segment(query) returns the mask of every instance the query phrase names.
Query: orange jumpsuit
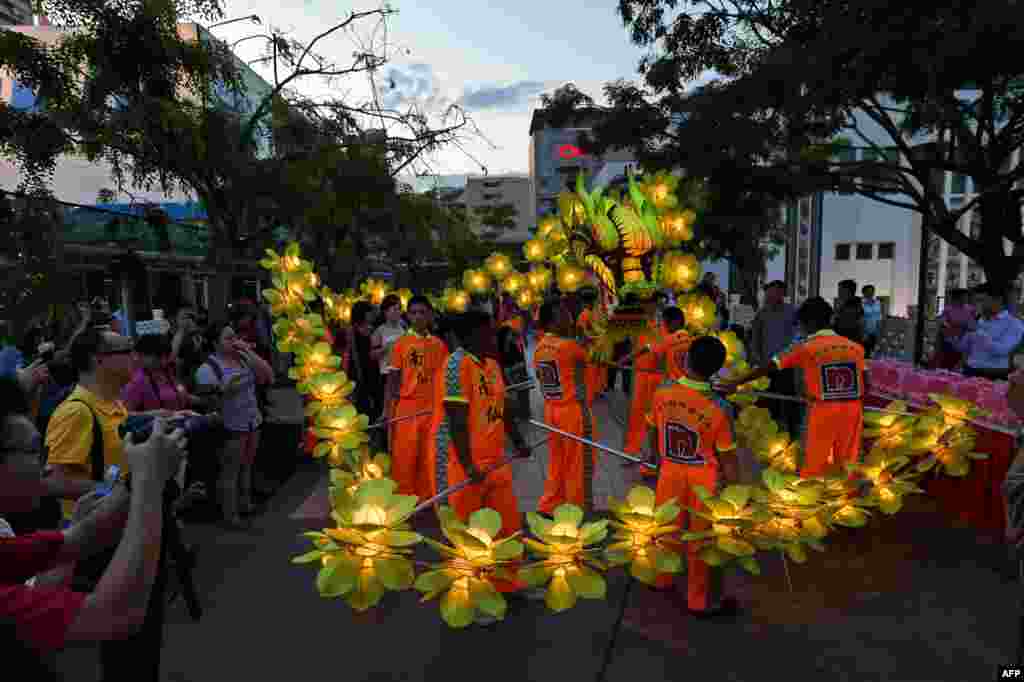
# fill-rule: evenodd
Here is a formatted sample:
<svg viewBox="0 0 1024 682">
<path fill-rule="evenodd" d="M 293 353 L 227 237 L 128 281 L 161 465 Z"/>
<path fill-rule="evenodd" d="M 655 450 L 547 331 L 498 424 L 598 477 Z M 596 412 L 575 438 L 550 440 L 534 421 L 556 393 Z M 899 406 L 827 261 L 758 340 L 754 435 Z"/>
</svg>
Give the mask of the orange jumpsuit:
<svg viewBox="0 0 1024 682">
<path fill-rule="evenodd" d="M 460 348 L 448 356 L 436 381 L 429 445 L 431 456 L 431 491 L 436 494 L 465 480 L 467 476 L 459 460 L 445 407 L 448 403 L 462 403 L 468 406 L 468 435 L 471 460 L 481 471 L 503 459 L 505 451 L 505 385 L 499 365 L 491 358 L 481 360 Z M 487 475 L 483 482 L 469 486 L 449 496 L 448 503 L 461 519 L 467 520 L 470 514 L 485 506 L 500 512 L 503 523 L 499 535 L 503 537 L 518 531 L 521 527 L 520 513 L 512 484 L 512 472 L 506 465 Z"/>
<path fill-rule="evenodd" d="M 823 330 L 783 351 L 774 358 L 775 365 L 781 369 L 795 368 L 808 402 L 805 420 L 801 430 L 802 461 L 797 464 L 802 477 L 821 476 L 838 466 L 859 461 L 863 423 L 864 351 L 862 346 L 843 337 L 830 330 Z"/>
<path fill-rule="evenodd" d="M 717 494 L 720 482 L 720 456 L 734 456 L 736 447 L 730 408 L 724 400 L 712 392 L 708 383 L 694 381 L 684 377 L 674 382 L 667 382 L 655 392 L 651 405 L 650 424 L 657 430 L 657 449 L 661 460 L 660 475 L 656 491 L 656 501 L 659 505 L 674 498 L 683 511 L 680 518 L 685 530 L 697 532 L 708 529 L 710 521 L 687 511 L 691 509 L 703 511 L 704 507 L 694 488 L 701 485 L 711 494 Z M 721 571 L 710 566 L 698 558 L 699 544 L 691 542 L 686 545 L 687 561 L 687 605 L 691 610 L 700 611 L 716 607 L 721 600 Z M 674 575 L 663 575 L 658 578 L 659 587 L 670 587 L 674 582 Z"/>
<path fill-rule="evenodd" d="M 659 373 L 658 355 L 648 352 L 640 355 L 633 361 L 634 373 L 631 384 L 630 410 L 623 451 L 634 456 L 640 454 L 647 434 L 646 416 L 649 411 L 650 402 L 656 388 L 664 381 L 665 377 Z M 653 346 L 659 344 L 667 334 L 663 326 L 656 327 L 652 322 L 650 333 L 640 336 L 636 342 L 639 347 L 649 344 Z"/>
<path fill-rule="evenodd" d="M 588 400 L 591 405 L 597 395 L 605 390 L 607 382 L 607 370 L 599 364 L 587 362 L 585 370 L 585 378 L 588 391 Z M 580 315 L 577 321 L 577 330 L 581 339 L 590 338 L 586 335 L 590 331 L 593 315 L 592 309 L 586 308 Z"/>
<path fill-rule="evenodd" d="M 685 376 L 686 362 L 686 355 L 694 340 L 686 331 L 682 329 L 670 334 L 657 344 L 652 345 L 651 352 L 658 357 L 658 368 L 663 372 L 662 379 L 666 377 L 670 380 L 677 380 Z"/>
<path fill-rule="evenodd" d="M 585 375 L 587 371 L 586 352 L 577 341 L 546 333 L 539 342 L 534 355 L 534 365 L 540 389 L 545 401 L 544 418 L 546 423 L 562 430 L 592 440 L 596 440 Z M 549 455 L 548 470 L 543 494 L 538 504 L 538 510 L 549 515 L 561 504 L 570 503 L 589 511 L 593 509 L 593 486 L 595 455 L 593 447 L 552 433 L 549 439 Z"/>
<path fill-rule="evenodd" d="M 400 373 L 400 385 L 392 419 L 431 410 L 435 393 L 435 384 L 447 355 L 447 349 L 443 341 L 432 335 L 422 336 L 411 330 L 396 341 L 391 351 L 389 366 Z M 397 482 L 399 495 L 414 495 L 423 500 L 430 496 L 429 452 L 428 447 L 432 414 L 393 423 L 390 429 L 391 477 Z"/>
</svg>

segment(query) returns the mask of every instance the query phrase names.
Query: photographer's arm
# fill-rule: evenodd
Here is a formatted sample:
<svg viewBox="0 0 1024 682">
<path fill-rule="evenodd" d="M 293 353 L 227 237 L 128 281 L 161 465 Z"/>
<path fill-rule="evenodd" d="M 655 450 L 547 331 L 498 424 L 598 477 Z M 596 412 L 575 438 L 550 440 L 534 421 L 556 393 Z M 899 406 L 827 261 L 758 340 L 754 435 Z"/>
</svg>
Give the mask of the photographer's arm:
<svg viewBox="0 0 1024 682">
<path fill-rule="evenodd" d="M 253 369 L 256 374 L 257 382 L 261 384 L 269 384 L 274 382 L 274 369 L 262 358 L 249 348 L 241 352 L 247 364 Z"/>
<path fill-rule="evenodd" d="M 110 494 L 99 502 L 92 513 L 84 512 L 83 518 L 64 531 L 65 540 L 58 558 L 60 564 L 85 559 L 98 553 L 109 547 L 121 537 L 129 514 L 131 494 L 122 482 L 115 486 Z M 88 505 L 89 500 L 82 500 L 79 504 Z"/>
</svg>

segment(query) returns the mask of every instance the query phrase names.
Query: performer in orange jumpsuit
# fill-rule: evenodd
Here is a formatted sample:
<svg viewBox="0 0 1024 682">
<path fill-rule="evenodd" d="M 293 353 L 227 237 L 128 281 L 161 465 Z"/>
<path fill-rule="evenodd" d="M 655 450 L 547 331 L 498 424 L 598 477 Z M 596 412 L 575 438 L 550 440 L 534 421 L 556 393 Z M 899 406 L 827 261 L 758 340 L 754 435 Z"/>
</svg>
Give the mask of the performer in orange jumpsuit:
<svg viewBox="0 0 1024 682">
<path fill-rule="evenodd" d="M 545 401 L 544 420 L 549 425 L 591 440 L 596 440 L 586 381 L 587 363 L 586 350 L 575 340 L 566 336 L 571 332 L 571 318 L 568 311 L 559 302 L 551 301 L 541 305 L 540 323 L 544 333 L 534 353 L 534 366 L 540 389 Z M 538 505 L 539 512 L 550 514 L 561 504 L 570 503 L 589 511 L 593 511 L 593 485 L 595 454 L 592 447 L 553 433 L 549 439 L 549 455 L 548 470 L 543 493 Z"/>
<path fill-rule="evenodd" d="M 636 456 L 640 455 L 647 432 L 646 418 L 654 391 L 662 382 L 664 378 L 659 372 L 658 356 L 653 353 L 644 353 L 636 358 L 633 364 L 634 371 L 631 383 L 630 409 L 623 447 L 625 453 Z M 637 338 L 637 347 L 642 348 L 660 344 L 667 335 L 667 329 L 654 321 L 654 311 L 650 310 L 651 321 L 650 326 L 651 331 Z M 654 475 L 651 471 L 644 466 L 644 475 Z M 626 466 L 633 466 L 627 462 Z"/>
<path fill-rule="evenodd" d="M 469 478 L 477 482 L 451 495 L 447 502 L 464 521 L 477 509 L 488 507 L 501 513 L 503 524 L 499 535 L 504 537 L 521 529 L 521 519 L 512 483 L 512 473 L 507 465 L 483 477 L 480 471 L 504 459 L 507 433 L 521 456 L 529 456 L 529 451 L 512 418 L 506 419 L 505 386 L 500 367 L 494 359 L 494 334 L 490 314 L 474 310 L 462 314 L 454 327 L 462 347 L 448 355 L 436 383 L 429 447 L 431 452 L 431 490 L 436 494 Z"/>
<path fill-rule="evenodd" d="M 798 320 L 807 336 L 806 340 L 793 345 L 776 355 L 770 366 L 758 369 L 736 383 L 745 383 L 784 369 L 795 368 L 808 403 L 804 423 L 801 430 L 802 460 L 797 464 L 800 476 L 811 477 L 825 475 L 846 464 L 860 461 L 861 435 L 863 423 L 863 399 L 866 379 L 863 347 L 829 329 L 833 314 L 832 308 L 823 298 L 815 297 L 806 301 L 798 311 Z"/>
<path fill-rule="evenodd" d="M 650 436 L 661 459 L 656 501 L 659 505 L 673 499 L 683 510 L 681 517 L 688 531 L 702 531 L 709 527 L 709 521 L 686 510 L 703 510 L 703 504 L 694 489 L 698 485 L 713 494 L 738 479 L 731 408 L 726 401 L 712 392 L 709 381 L 723 366 L 726 355 L 724 344 L 712 337 L 702 337 L 694 341 L 687 356 L 685 376 L 662 385 L 654 394 L 650 416 Z M 695 616 L 709 616 L 736 611 L 736 600 L 722 598 L 721 572 L 698 558 L 699 544 L 691 542 L 685 546 L 688 560 L 686 602 L 688 610 Z M 663 575 L 658 578 L 659 587 L 668 588 L 675 582 L 674 575 Z"/>
<path fill-rule="evenodd" d="M 429 333 L 432 306 L 425 296 L 414 296 L 409 301 L 406 312 L 412 328 L 396 341 L 390 355 L 388 379 L 389 418 L 395 419 L 432 410 L 436 382 L 449 351 L 442 340 Z M 390 429 L 391 477 L 397 482 L 399 494 L 418 496 L 421 500 L 431 496 L 429 450 L 431 414 L 395 422 Z"/>
<path fill-rule="evenodd" d="M 667 333 L 659 342 L 640 346 L 628 359 L 635 359 L 647 353 L 651 353 L 656 356 L 658 369 L 661 373 L 660 380 L 676 380 L 685 375 L 686 354 L 694 339 L 685 329 L 685 315 L 678 307 L 668 307 L 662 313 L 662 320 Z"/>
</svg>

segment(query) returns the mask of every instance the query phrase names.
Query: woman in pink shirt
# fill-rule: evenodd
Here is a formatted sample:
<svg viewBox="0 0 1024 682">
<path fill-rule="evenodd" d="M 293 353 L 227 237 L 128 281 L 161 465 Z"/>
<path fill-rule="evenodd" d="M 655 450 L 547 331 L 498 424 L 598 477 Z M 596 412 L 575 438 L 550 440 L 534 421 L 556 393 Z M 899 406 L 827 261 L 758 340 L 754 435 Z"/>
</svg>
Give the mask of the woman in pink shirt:
<svg viewBox="0 0 1024 682">
<path fill-rule="evenodd" d="M 171 352 L 171 342 L 163 335 L 144 335 L 139 338 L 135 347 L 138 368 L 130 381 L 122 390 L 122 399 L 129 412 L 148 412 L 159 411 L 178 412 L 187 411 L 202 404 L 200 399 L 188 393 L 184 387 L 178 382 L 168 363 Z"/>
</svg>

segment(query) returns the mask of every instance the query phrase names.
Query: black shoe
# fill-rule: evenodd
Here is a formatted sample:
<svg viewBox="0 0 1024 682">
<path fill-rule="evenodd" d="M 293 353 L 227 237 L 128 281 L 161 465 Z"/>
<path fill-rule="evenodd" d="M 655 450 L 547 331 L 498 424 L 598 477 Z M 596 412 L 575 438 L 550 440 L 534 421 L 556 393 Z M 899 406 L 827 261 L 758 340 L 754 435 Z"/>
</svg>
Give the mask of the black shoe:
<svg viewBox="0 0 1024 682">
<path fill-rule="evenodd" d="M 699 610 L 687 609 L 691 616 L 700 619 L 723 619 L 737 616 L 740 612 L 740 607 L 738 601 L 732 597 L 726 597 L 721 602 L 719 606 L 713 609 Z"/>
</svg>

